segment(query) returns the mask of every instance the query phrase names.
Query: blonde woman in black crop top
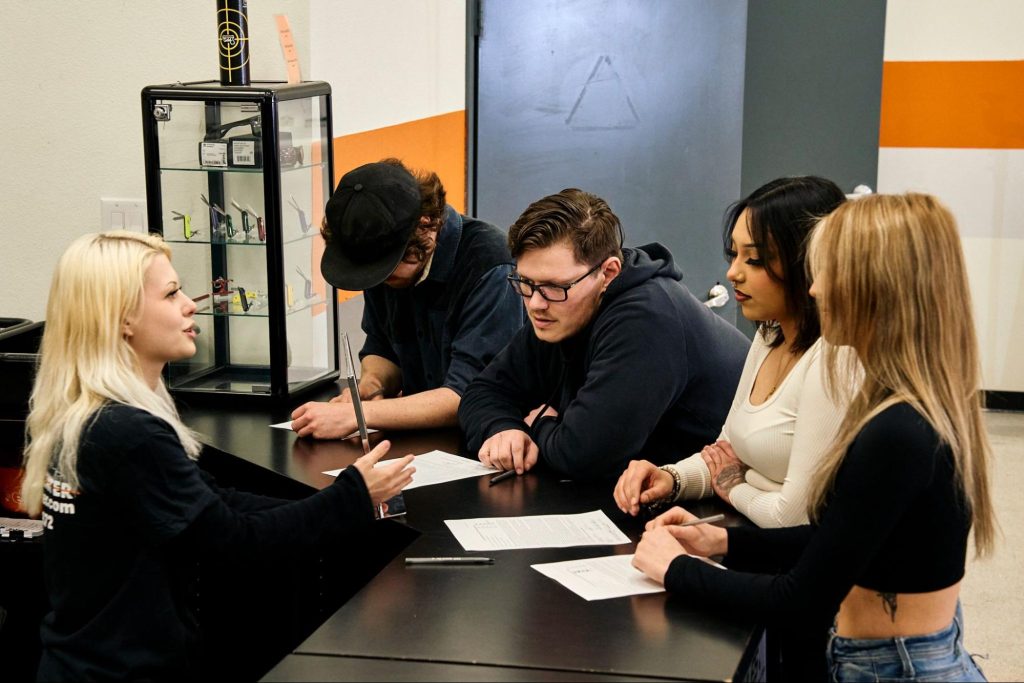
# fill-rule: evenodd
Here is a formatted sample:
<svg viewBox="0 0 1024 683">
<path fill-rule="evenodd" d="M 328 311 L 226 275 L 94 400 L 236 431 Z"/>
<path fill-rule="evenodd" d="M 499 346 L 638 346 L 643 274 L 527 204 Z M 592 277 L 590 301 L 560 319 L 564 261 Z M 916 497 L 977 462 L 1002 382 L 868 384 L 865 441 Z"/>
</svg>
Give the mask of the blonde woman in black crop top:
<svg viewBox="0 0 1024 683">
<path fill-rule="evenodd" d="M 821 676 L 827 660 L 833 680 L 985 680 L 963 647 L 959 594 L 971 526 L 978 556 L 992 552 L 997 528 L 989 496 L 988 463 L 990 452 L 981 417 L 980 371 L 966 274 L 958 233 L 951 213 L 932 196 L 909 194 L 872 196 L 842 205 L 819 224 L 811 242 L 810 261 L 815 280 L 811 290 L 821 310 L 823 336 L 835 346 L 852 346 L 863 365 L 863 382 L 850 399 L 850 408 L 816 474 L 809 501 L 810 525 L 783 529 L 679 527 L 694 516 L 677 506 L 651 522 L 637 550 L 633 564 L 688 600 L 743 613 L 803 634 L 820 648 L 796 668 L 804 675 Z M 832 391 L 854 393 L 846 379 L 854 374 L 836 354 L 826 359 Z M 689 555 L 724 555 L 729 572 L 692 559 Z M 783 660 L 787 678 L 795 662 Z"/>
</svg>

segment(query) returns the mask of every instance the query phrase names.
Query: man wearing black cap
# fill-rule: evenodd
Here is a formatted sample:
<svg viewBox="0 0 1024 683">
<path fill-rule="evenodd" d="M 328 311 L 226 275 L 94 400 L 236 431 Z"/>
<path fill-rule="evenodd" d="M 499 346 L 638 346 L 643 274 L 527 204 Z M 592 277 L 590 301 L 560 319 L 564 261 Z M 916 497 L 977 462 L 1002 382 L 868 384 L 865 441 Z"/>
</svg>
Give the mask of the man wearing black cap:
<svg viewBox="0 0 1024 683">
<path fill-rule="evenodd" d="M 326 280 L 340 289 L 365 292 L 362 326 L 367 338 L 359 354 L 361 362 L 360 392 L 367 426 L 380 429 L 439 427 L 457 424 L 457 410 L 464 389 L 525 323 L 525 310 L 520 297 L 511 292 L 506 281 L 513 268 L 504 233 L 495 226 L 461 214 L 446 204 L 444 188 L 435 172 L 414 175 L 396 158 L 360 166 L 344 175 L 327 204 L 322 231 L 326 244 L 320 267 Z M 340 439 L 358 428 L 347 390 L 329 403 L 309 402 L 294 410 L 292 426 L 299 436 Z"/>
</svg>

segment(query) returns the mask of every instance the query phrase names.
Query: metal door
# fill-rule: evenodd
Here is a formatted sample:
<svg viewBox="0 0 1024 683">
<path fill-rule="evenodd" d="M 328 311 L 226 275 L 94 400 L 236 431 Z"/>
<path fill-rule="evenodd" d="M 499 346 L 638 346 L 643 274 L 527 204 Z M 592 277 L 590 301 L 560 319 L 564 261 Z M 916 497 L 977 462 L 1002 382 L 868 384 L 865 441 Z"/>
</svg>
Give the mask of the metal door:
<svg viewBox="0 0 1024 683">
<path fill-rule="evenodd" d="M 745 0 L 481 0 L 478 6 L 475 120 L 476 135 L 470 139 L 470 161 L 475 163 L 470 202 L 478 216 L 505 228 L 533 201 L 567 187 L 578 187 L 604 197 L 623 222 L 627 246 L 659 241 L 670 248 L 683 270 L 687 286 L 701 300 L 716 281 L 724 281 L 726 266 L 722 256 L 721 221 L 725 207 L 739 197 L 747 4 Z M 735 323 L 735 309 L 731 302 L 721 313 Z"/>
</svg>

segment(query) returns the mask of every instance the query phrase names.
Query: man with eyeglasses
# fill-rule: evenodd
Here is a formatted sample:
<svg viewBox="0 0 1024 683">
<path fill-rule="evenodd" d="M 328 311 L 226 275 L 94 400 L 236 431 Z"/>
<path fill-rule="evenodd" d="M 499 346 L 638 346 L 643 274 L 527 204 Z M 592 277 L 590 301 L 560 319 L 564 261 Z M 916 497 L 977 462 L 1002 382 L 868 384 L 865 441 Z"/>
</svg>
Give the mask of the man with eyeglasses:
<svg viewBox="0 0 1024 683">
<path fill-rule="evenodd" d="M 325 279 L 340 289 L 365 292 L 362 326 L 367 338 L 360 352 L 361 372 L 358 387 L 367 426 L 378 429 L 409 429 L 456 425 L 459 400 L 467 385 L 523 325 L 525 318 L 521 297 L 509 290 L 506 278 L 513 268 L 503 232 L 493 225 L 459 213 L 445 202 L 445 191 L 436 173 L 412 174 L 399 160 L 389 159 L 356 168 L 344 175 L 326 206 L 322 234 L 326 240 L 320 268 Z M 348 390 L 328 403 L 308 402 L 292 412 L 292 427 L 301 437 L 342 438 L 358 429 Z"/>
<path fill-rule="evenodd" d="M 517 268 L 508 278 L 512 290 L 525 301 L 530 322 L 468 387 L 459 406 L 459 419 L 470 449 L 483 464 L 523 474 L 539 461 L 565 476 L 595 479 L 618 476 L 630 459 L 641 457 L 661 464 L 697 451 L 715 439 L 730 407 L 750 342 L 736 328 L 714 314 L 687 290 L 668 250 L 658 243 L 624 249 L 621 224 L 604 199 L 578 189 L 567 189 L 531 204 L 509 230 L 508 243 Z"/>
</svg>

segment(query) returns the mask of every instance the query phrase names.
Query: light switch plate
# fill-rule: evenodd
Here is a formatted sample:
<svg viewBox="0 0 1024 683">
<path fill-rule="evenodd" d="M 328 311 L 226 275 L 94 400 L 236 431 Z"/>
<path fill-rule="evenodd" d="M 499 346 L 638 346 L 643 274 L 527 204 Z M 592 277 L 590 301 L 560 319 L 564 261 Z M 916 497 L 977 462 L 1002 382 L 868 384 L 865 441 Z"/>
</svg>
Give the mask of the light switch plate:
<svg viewBox="0 0 1024 683">
<path fill-rule="evenodd" d="M 148 233 L 148 221 L 146 209 L 146 201 L 142 199 L 116 198 L 101 198 L 101 215 L 100 230 L 106 230 L 127 229 L 135 232 Z"/>
</svg>

